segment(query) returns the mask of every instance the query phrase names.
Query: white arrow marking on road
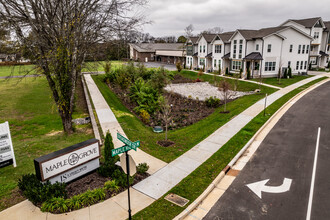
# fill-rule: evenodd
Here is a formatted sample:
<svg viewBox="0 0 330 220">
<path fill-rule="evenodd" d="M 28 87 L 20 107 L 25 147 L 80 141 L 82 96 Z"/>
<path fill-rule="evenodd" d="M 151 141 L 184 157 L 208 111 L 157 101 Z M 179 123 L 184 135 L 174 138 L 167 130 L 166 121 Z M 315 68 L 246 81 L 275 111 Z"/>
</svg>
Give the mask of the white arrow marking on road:
<svg viewBox="0 0 330 220">
<path fill-rule="evenodd" d="M 262 192 L 273 193 L 281 193 L 286 192 L 290 190 L 291 182 L 292 184 L 292 179 L 284 178 L 283 184 L 280 186 L 266 186 L 266 185 L 269 180 L 269 179 L 264 180 L 246 185 L 248 187 L 261 199 L 262 197 Z"/>
</svg>

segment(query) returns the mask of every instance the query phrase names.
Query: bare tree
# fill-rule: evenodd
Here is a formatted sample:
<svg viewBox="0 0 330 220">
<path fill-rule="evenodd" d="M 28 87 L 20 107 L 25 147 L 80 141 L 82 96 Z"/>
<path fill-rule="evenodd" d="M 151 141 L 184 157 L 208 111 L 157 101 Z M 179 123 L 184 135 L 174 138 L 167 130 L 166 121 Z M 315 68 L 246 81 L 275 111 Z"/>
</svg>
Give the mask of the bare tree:
<svg viewBox="0 0 330 220">
<path fill-rule="evenodd" d="M 0 0 L 0 20 L 6 21 L 15 32 L 18 39 L 22 44 L 26 44 L 30 31 L 34 37 L 32 41 L 35 50 L 33 54 L 35 58 L 36 66 L 40 68 L 46 77 L 59 113 L 61 117 L 64 131 L 69 134 L 73 132 L 72 123 L 72 115 L 74 103 L 74 97 L 77 81 L 80 74 L 87 50 L 97 43 L 106 41 L 115 37 L 118 32 L 127 31 L 131 30 L 143 21 L 143 17 L 139 15 L 131 17 L 127 16 L 127 12 L 139 5 L 145 4 L 146 0 L 58 0 L 54 1 L 44 0 Z"/>
<path fill-rule="evenodd" d="M 188 38 L 192 37 L 193 36 L 192 31 L 193 33 L 194 28 L 192 24 L 189 25 L 184 29 L 185 33 L 185 37 Z"/>
<path fill-rule="evenodd" d="M 219 86 L 219 90 L 222 94 L 223 99 L 224 103 L 224 111 L 222 112 L 227 113 L 226 105 L 227 105 L 228 100 L 234 97 L 235 96 L 235 92 L 230 90 L 231 88 L 231 84 L 224 79 L 220 81 Z"/>
<path fill-rule="evenodd" d="M 165 125 L 165 141 L 167 141 L 168 126 L 172 119 L 171 112 L 172 111 L 171 106 L 169 103 L 169 100 L 165 99 L 167 98 L 162 98 L 160 102 L 160 114 L 163 121 Z"/>
</svg>

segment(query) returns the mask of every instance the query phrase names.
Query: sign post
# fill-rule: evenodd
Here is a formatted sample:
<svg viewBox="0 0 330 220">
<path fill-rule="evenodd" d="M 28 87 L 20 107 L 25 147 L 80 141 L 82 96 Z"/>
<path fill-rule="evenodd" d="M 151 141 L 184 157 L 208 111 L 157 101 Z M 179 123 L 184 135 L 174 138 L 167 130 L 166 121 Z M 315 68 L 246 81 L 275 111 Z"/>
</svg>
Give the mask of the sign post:
<svg viewBox="0 0 330 220">
<path fill-rule="evenodd" d="M 133 149 L 136 151 L 139 146 L 140 148 L 140 141 L 133 142 L 129 140 L 123 136 L 119 133 L 117 133 L 117 139 L 123 142 L 125 145 L 123 146 L 112 150 L 112 157 L 113 157 L 121 153 L 125 153 L 126 161 L 126 170 L 127 176 L 128 194 L 128 208 L 129 220 L 131 220 L 132 219 L 131 214 L 130 194 L 130 186 L 129 182 L 130 170 L 130 160 L 132 160 L 132 158 L 128 155 L 128 151 Z M 134 164 L 134 161 L 133 162 Z"/>
<path fill-rule="evenodd" d="M 0 168 L 8 165 L 13 164 L 14 167 L 16 167 L 16 160 L 15 158 L 13 146 L 8 122 L 6 122 L 1 124 L 0 125 Z"/>
</svg>

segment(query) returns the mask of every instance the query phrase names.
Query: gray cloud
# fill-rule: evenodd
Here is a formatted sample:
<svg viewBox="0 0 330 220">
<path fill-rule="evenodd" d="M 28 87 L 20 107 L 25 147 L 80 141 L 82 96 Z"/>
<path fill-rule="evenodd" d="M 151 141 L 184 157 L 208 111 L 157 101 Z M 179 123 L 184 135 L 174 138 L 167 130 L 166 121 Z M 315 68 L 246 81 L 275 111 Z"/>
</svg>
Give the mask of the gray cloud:
<svg viewBox="0 0 330 220">
<path fill-rule="evenodd" d="M 222 27 L 226 32 L 240 28 L 245 29 L 257 29 L 265 27 L 277 26 L 290 18 L 298 18 L 321 17 L 326 21 L 330 20 L 330 14 L 328 9 L 329 1 L 327 0 L 237 0 L 150 0 L 149 4 L 144 10 L 147 19 L 153 22 L 144 26 L 144 32 L 147 32 L 154 36 L 158 36 L 173 35 L 178 36 L 184 33 L 184 28 L 190 24 L 194 24 L 194 34 L 197 34 L 204 30 L 217 26 Z"/>
</svg>

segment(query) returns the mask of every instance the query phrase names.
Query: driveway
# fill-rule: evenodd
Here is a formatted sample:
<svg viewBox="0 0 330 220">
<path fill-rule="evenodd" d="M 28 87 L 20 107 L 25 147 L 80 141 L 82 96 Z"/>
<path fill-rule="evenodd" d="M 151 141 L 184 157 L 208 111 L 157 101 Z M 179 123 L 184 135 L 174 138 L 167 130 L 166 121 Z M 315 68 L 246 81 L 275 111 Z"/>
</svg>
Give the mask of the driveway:
<svg viewBox="0 0 330 220">
<path fill-rule="evenodd" d="M 173 64 L 169 64 L 154 62 L 144 62 L 143 64 L 148 68 L 158 68 L 162 66 L 164 66 L 164 68 L 170 71 L 174 71 L 177 70 L 175 65 Z"/>
</svg>

